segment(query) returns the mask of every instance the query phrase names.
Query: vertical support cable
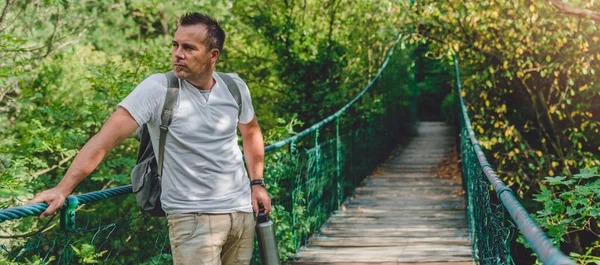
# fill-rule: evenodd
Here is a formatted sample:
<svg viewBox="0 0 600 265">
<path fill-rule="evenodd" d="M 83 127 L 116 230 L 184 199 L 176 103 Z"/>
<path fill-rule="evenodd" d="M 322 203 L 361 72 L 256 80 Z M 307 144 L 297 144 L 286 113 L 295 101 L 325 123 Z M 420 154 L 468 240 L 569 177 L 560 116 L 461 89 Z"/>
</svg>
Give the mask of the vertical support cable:
<svg viewBox="0 0 600 265">
<path fill-rule="evenodd" d="M 65 232 L 65 238 L 64 247 L 62 255 L 62 261 L 64 265 L 70 264 L 73 257 L 73 251 L 70 242 L 70 232 L 75 229 L 75 210 L 79 203 L 78 197 L 72 195 L 68 195 L 66 202 L 66 207 L 63 207 L 60 212 L 60 226 L 61 230 Z"/>
</svg>

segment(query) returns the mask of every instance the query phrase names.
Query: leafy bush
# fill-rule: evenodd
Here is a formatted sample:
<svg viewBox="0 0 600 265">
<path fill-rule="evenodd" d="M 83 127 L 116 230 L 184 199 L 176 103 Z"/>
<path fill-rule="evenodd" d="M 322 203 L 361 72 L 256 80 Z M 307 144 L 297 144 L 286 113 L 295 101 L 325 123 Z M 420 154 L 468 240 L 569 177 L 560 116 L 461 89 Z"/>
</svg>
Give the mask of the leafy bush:
<svg viewBox="0 0 600 265">
<path fill-rule="evenodd" d="M 600 241 L 598 237 L 600 233 L 600 210 L 597 206 L 600 201 L 600 175 L 597 168 L 583 169 L 579 174 L 575 174 L 571 177 L 563 176 L 546 177 L 540 184 L 541 193 L 534 195 L 534 200 L 544 206 L 533 215 L 536 220 L 556 245 L 564 244 L 566 251 L 572 251 L 571 256 L 581 264 L 600 263 Z"/>
</svg>

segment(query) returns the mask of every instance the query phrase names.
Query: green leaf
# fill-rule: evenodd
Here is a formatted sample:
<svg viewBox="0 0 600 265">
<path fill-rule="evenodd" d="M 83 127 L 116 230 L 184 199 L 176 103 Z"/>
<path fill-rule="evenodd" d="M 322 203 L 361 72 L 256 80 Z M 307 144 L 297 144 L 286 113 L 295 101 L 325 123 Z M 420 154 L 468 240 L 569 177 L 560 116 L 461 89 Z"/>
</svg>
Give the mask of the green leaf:
<svg viewBox="0 0 600 265">
<path fill-rule="evenodd" d="M 579 212 L 576 208 L 572 207 L 567 207 L 566 210 L 567 215 L 569 216 L 573 216 L 579 213 Z"/>
<path fill-rule="evenodd" d="M 588 179 L 600 176 L 598 173 L 597 175 L 597 167 L 593 167 L 595 168 L 587 169 L 582 169 L 579 174 L 575 174 L 574 177 L 574 178 L 581 179 Z"/>
<path fill-rule="evenodd" d="M 551 200 L 552 198 L 552 193 L 545 185 L 541 184 L 540 185 L 541 190 L 540 194 L 534 194 L 534 200 L 540 202 L 546 202 Z"/>
<path fill-rule="evenodd" d="M 544 182 L 545 182 L 551 185 L 559 185 L 564 183 L 562 182 L 566 180 L 566 176 L 557 176 L 555 177 L 546 177 Z"/>
</svg>

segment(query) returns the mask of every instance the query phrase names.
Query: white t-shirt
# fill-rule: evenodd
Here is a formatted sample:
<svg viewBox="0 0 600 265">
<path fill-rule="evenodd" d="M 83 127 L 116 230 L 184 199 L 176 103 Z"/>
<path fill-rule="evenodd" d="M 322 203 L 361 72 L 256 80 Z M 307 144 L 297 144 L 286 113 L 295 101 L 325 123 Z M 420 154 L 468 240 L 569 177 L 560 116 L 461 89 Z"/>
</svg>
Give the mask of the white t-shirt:
<svg viewBox="0 0 600 265">
<path fill-rule="evenodd" d="M 207 100 L 202 96 L 200 91 L 185 80 L 180 79 L 180 92 L 166 139 L 164 155 L 161 202 L 164 210 L 168 214 L 197 212 L 210 213 L 252 212 L 250 183 L 244 165 L 241 152 L 237 142 L 237 123 L 247 124 L 254 119 L 254 112 L 248 87 L 238 75 L 230 74 L 239 87 L 242 101 L 242 109 L 238 119 L 238 105 L 222 79 L 217 74 L 212 73 L 216 82 Z M 161 114 L 167 90 L 167 80 L 165 74 L 156 74 L 147 78 L 134 89 L 118 106 L 126 108 L 140 126 L 147 123 L 154 150 L 158 155 L 159 129 Z"/>
</svg>

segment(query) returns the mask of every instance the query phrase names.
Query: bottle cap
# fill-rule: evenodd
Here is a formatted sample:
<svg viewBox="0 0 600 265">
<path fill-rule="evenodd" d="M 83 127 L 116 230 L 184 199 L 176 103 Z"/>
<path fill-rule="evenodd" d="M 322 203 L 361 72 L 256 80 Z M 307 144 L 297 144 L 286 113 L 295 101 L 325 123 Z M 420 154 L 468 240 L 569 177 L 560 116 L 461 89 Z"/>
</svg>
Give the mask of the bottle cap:
<svg viewBox="0 0 600 265">
<path fill-rule="evenodd" d="M 264 212 L 264 209 L 261 208 L 259 211 L 257 218 L 258 223 L 263 223 L 269 221 L 268 214 L 267 216 Z"/>
</svg>

